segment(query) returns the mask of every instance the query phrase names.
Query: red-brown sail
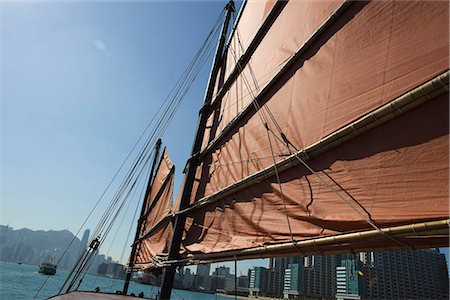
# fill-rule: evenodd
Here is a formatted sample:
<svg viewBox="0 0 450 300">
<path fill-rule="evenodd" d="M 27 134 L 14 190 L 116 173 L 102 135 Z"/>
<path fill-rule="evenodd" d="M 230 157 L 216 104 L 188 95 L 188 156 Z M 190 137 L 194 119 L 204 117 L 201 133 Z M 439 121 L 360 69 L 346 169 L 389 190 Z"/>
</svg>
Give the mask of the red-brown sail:
<svg viewBox="0 0 450 300">
<path fill-rule="evenodd" d="M 146 208 L 143 217 L 144 219 L 140 231 L 137 248 L 137 253 L 134 265 L 138 267 L 148 268 L 154 266 L 157 262 L 157 257 L 163 257 L 167 255 L 167 245 L 172 236 L 170 215 L 172 204 L 174 176 L 174 166 L 170 159 L 166 150 L 164 150 L 148 197 L 146 200 Z"/>
<path fill-rule="evenodd" d="M 444 1 L 380 1 L 364 2 L 342 1 L 289 1 L 271 26 L 244 66 L 238 62 L 272 10 L 277 8 L 271 0 L 265 3 L 249 1 L 241 14 L 226 52 L 227 67 L 223 90 L 217 90 L 202 146 L 201 159 L 191 197 L 191 206 L 181 212 L 187 215 L 182 252 L 186 255 L 201 253 L 222 259 L 239 256 L 234 250 L 250 249 L 272 244 L 286 243 L 370 230 L 381 233 L 382 228 L 448 219 L 448 129 L 449 3 Z M 338 243 L 307 249 L 323 252 L 362 249 L 386 249 L 391 247 L 444 246 L 448 244 L 448 225 L 442 225 L 444 233 L 405 237 L 384 233 L 370 241 Z M 277 251 L 281 254 L 302 251 L 298 246 Z M 233 71 L 240 75 L 227 82 Z M 250 8 L 259 8 L 258 18 Z"/>
</svg>

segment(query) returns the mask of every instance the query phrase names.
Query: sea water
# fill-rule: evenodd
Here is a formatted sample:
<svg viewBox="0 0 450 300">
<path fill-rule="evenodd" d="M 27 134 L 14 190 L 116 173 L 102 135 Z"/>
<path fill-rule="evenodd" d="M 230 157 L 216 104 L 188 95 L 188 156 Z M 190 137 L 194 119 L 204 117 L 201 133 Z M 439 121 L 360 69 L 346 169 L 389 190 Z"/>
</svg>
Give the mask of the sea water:
<svg viewBox="0 0 450 300">
<path fill-rule="evenodd" d="M 33 299 L 46 280 L 47 281 L 35 299 L 45 299 L 58 293 L 61 286 L 69 273 L 67 270 L 57 270 L 57 275 L 49 276 L 38 273 L 38 267 L 29 265 L 6 262 L 0 262 L 0 300 L 20 300 Z M 110 292 L 122 289 L 124 282 L 123 280 L 91 275 L 86 275 L 79 289 L 93 291 L 96 287 L 100 287 L 101 291 Z M 171 299 L 200 300 L 221 300 L 230 299 L 214 295 L 174 289 L 172 293 Z M 130 282 L 129 293 L 138 294 L 143 291 L 145 297 L 154 298 L 158 291 L 158 287 L 136 283 L 137 282 Z"/>
</svg>

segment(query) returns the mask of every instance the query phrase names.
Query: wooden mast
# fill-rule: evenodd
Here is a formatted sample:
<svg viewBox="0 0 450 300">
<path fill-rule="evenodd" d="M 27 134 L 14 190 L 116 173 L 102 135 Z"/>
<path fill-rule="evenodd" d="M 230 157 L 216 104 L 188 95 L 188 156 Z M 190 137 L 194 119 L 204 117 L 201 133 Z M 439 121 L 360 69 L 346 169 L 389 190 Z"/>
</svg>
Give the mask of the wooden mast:
<svg viewBox="0 0 450 300">
<path fill-rule="evenodd" d="M 148 180 L 148 182 L 144 198 L 142 204 L 141 210 L 137 224 L 137 228 L 132 246 L 132 249 L 130 254 L 128 267 L 125 281 L 123 289 L 123 294 L 127 295 L 130 280 L 132 274 L 132 270 L 136 256 L 137 246 L 137 241 L 139 238 L 140 233 L 140 229 L 142 225 L 143 218 L 142 217 L 145 213 L 146 201 L 150 193 L 153 182 L 154 173 L 158 158 L 161 145 L 161 139 L 158 139 L 155 146 L 155 151 L 154 158 Z"/>
<path fill-rule="evenodd" d="M 201 146 L 204 136 L 207 120 L 210 114 L 210 109 L 214 88 L 222 61 L 225 42 L 227 35 L 231 15 L 235 10 L 234 2 L 230 0 L 225 7 L 226 14 L 217 46 L 214 60 L 209 79 L 207 88 L 204 99 L 204 104 L 199 113 L 199 119 L 195 138 L 191 152 L 191 156 L 186 165 L 186 179 L 183 187 L 180 205 L 180 209 L 186 208 L 189 204 L 196 171 L 198 165 Z M 178 258 L 182 237 L 186 219 L 186 215 L 176 215 L 174 223 L 174 231 L 172 241 L 170 245 L 169 255 L 168 259 L 173 260 Z M 169 266 L 164 268 L 163 277 L 159 299 L 170 299 L 175 273 L 176 266 Z"/>
</svg>

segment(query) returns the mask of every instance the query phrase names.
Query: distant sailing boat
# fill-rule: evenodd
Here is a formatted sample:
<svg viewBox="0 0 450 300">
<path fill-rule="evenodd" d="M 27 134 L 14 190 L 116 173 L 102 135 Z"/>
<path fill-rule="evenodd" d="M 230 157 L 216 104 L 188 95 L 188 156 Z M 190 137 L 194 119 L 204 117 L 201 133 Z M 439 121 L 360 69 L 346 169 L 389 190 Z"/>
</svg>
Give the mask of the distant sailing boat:
<svg viewBox="0 0 450 300">
<path fill-rule="evenodd" d="M 150 270 L 163 275 L 159 299 L 170 299 L 176 266 L 267 257 L 448 246 L 449 238 L 448 168 L 449 98 L 449 3 L 445 1 L 245 1 L 230 35 L 227 30 L 235 5 L 230 1 L 223 12 L 224 20 L 200 116 L 191 155 L 186 164 L 184 181 L 175 205 L 171 206 L 174 167 L 165 150 L 156 164 L 160 142 L 155 147 L 154 161 L 129 262 L 128 276 L 122 293 L 127 294 L 131 270 Z M 99 236 L 92 241 L 87 253 L 69 276 L 56 299 L 129 299 L 125 296 L 77 291 L 90 256 L 98 250 L 104 236 Z M 150 160 L 145 155 L 145 151 L 138 161 Z"/>
</svg>

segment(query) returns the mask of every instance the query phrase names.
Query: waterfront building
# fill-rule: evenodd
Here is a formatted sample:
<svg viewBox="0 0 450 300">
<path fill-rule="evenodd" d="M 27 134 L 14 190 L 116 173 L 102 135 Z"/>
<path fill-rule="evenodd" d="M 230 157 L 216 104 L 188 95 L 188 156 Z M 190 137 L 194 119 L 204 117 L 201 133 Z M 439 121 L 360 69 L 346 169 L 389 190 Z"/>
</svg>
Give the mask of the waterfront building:
<svg viewBox="0 0 450 300">
<path fill-rule="evenodd" d="M 216 268 L 212 275 L 218 277 L 229 277 L 230 275 L 230 269 L 229 267 L 221 266 Z"/>
<path fill-rule="evenodd" d="M 305 289 L 302 295 L 318 298 L 322 298 L 329 299 L 334 298 L 336 291 L 336 278 L 335 274 L 337 265 L 338 267 L 341 263 L 341 261 L 346 255 L 327 255 L 325 256 L 314 256 L 314 262 L 313 266 L 305 269 L 305 278 L 304 285 Z"/>
<path fill-rule="evenodd" d="M 238 287 L 241 288 L 247 288 L 248 290 L 249 284 L 249 276 L 245 275 L 242 275 L 238 277 Z"/>
<path fill-rule="evenodd" d="M 184 268 L 184 272 L 182 280 L 182 285 L 183 287 L 188 289 L 192 288 L 193 282 L 194 284 L 195 275 L 191 272 L 190 268 L 186 268 L 185 270 Z"/>
<path fill-rule="evenodd" d="M 86 229 L 83 234 L 83 236 L 81 240 L 80 245 L 78 252 L 78 257 L 86 250 L 89 239 L 90 234 L 90 230 L 88 229 Z"/>
<path fill-rule="evenodd" d="M 98 275 L 107 276 L 114 278 L 117 278 L 124 279 L 126 274 L 125 271 L 125 266 L 121 264 L 113 262 L 109 263 L 103 263 L 98 266 L 97 273 Z"/>
<path fill-rule="evenodd" d="M 288 268 L 284 271 L 284 285 L 283 294 L 285 299 L 299 298 L 300 292 L 304 290 L 303 284 L 303 280 L 301 278 L 304 272 L 304 265 L 299 263 L 294 264 L 289 264 Z"/>
<path fill-rule="evenodd" d="M 233 275 L 233 277 L 226 277 L 224 280 L 224 290 L 223 292 L 227 294 L 233 294 L 236 290 L 236 280 Z"/>
<path fill-rule="evenodd" d="M 201 265 L 197 265 L 197 270 L 195 278 L 195 289 L 200 290 L 209 290 L 211 289 L 210 270 L 211 267 L 210 264 L 199 264 Z"/>
<path fill-rule="evenodd" d="M 266 292 L 268 296 L 277 297 L 283 297 L 284 279 L 284 271 L 288 268 L 289 264 L 293 264 L 298 263 L 303 260 L 303 257 L 297 256 L 299 257 L 285 257 L 271 258 L 269 261 L 268 286 Z"/>
<path fill-rule="evenodd" d="M 343 260 L 341 266 L 336 268 L 336 277 L 337 281 L 336 294 L 336 299 L 448 299 L 448 273 L 445 256 L 436 249 L 425 249 L 423 250 L 405 250 L 359 253 L 359 255 Z"/>
<path fill-rule="evenodd" d="M 440 253 L 438 249 L 423 249 L 421 250 L 406 250 L 375 252 L 368 254 L 374 259 L 366 262 L 364 278 L 365 278 L 366 292 L 362 297 L 372 299 L 448 299 L 449 293 L 448 271 L 444 254 Z"/>
<path fill-rule="evenodd" d="M 208 277 L 210 273 L 210 264 L 199 264 L 201 265 L 197 265 L 197 273 L 196 271 L 197 276 L 204 277 Z"/>
<path fill-rule="evenodd" d="M 305 297 L 322 298 L 329 299 L 334 298 L 336 290 L 336 282 L 335 273 L 336 267 L 340 265 L 342 255 L 330 255 L 326 256 L 316 256 L 294 257 L 280 259 L 280 264 L 287 264 L 282 273 L 275 267 L 271 273 L 272 279 L 281 276 L 283 283 L 281 287 L 281 296 L 279 290 L 271 290 L 270 294 L 275 297 L 283 297 L 288 299 Z M 274 284 L 272 280 L 272 285 L 269 284 L 269 287 L 278 288 L 278 284 Z"/>
<path fill-rule="evenodd" d="M 341 266 L 336 267 L 336 299 L 353 299 L 357 300 L 361 299 L 361 295 L 365 293 L 363 291 L 364 287 L 363 268 L 363 263 L 359 260 L 346 259 L 341 261 Z"/>
<path fill-rule="evenodd" d="M 265 296 L 267 292 L 268 282 L 268 269 L 263 267 L 255 267 L 250 271 L 249 290 L 249 294 L 256 297 L 261 296 Z"/>
</svg>

